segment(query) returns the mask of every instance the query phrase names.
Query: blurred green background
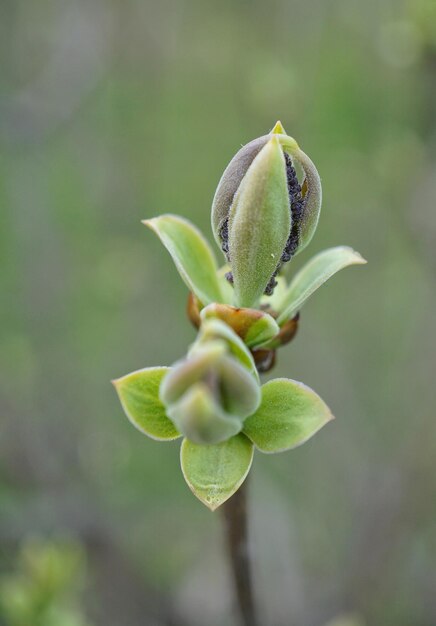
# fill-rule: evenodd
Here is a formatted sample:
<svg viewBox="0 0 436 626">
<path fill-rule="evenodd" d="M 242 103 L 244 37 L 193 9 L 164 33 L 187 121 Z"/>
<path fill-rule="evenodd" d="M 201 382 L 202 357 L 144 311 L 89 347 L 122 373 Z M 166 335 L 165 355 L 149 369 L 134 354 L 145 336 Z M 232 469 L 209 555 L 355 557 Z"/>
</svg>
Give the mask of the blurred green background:
<svg viewBox="0 0 436 626">
<path fill-rule="evenodd" d="M 164 212 L 176 212 L 195 221 L 210 238 L 210 205 L 220 174 L 240 145 L 268 131 L 278 118 L 316 163 L 323 179 L 324 202 L 319 229 L 310 247 L 292 263 L 294 270 L 322 248 L 347 243 L 361 252 L 370 263 L 340 274 L 305 306 L 297 339 L 280 353 L 275 374 L 305 381 L 322 395 L 338 418 L 304 447 L 283 455 L 256 457 L 251 478 L 251 521 L 257 592 L 262 626 L 319 626 L 352 612 L 364 626 L 434 626 L 436 622 L 436 425 L 434 404 L 436 359 L 435 317 L 436 297 L 436 5 L 433 0 L 312 0 L 308 1 L 180 0 L 0 0 L 0 274 L 1 278 L 0 421 L 0 626 L 48 626 L 40 612 L 22 623 L 1 602 L 1 591 L 17 575 L 30 598 L 34 589 L 20 569 L 29 541 L 51 542 L 68 535 L 80 553 L 79 615 L 57 617 L 56 626 L 90 623 L 94 626 L 235 626 L 233 604 L 219 514 L 212 514 L 191 495 L 179 471 L 178 442 L 160 445 L 141 436 L 125 419 L 109 379 L 144 366 L 171 363 L 182 356 L 195 333 L 185 317 L 186 292 L 168 255 L 139 220 Z"/>
</svg>

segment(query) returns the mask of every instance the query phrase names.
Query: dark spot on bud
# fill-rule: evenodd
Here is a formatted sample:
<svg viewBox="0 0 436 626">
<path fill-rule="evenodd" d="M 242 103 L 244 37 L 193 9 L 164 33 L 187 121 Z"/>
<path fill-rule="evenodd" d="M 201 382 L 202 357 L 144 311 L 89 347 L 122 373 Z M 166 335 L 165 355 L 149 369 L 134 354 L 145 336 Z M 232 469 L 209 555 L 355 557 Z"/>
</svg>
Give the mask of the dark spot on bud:
<svg viewBox="0 0 436 626">
<path fill-rule="evenodd" d="M 280 268 L 281 264 L 279 264 L 279 265 L 274 272 L 269 281 L 265 289 L 264 294 L 269 296 L 273 294 L 274 290 L 278 283 L 275 279 L 276 276 Z"/>
<path fill-rule="evenodd" d="M 228 228 L 228 216 L 222 224 L 220 228 L 219 234 L 221 242 L 221 248 L 225 255 L 228 262 L 230 262 L 229 248 L 229 244 L 228 237 L 229 239 Z M 226 272 L 225 277 L 229 283 L 233 285 L 233 281 L 234 283 L 232 272 Z"/>
<path fill-rule="evenodd" d="M 221 246 L 222 250 L 226 256 L 226 257 L 229 262 L 229 244 L 228 237 L 229 239 L 228 228 L 228 217 L 227 217 L 220 227 L 219 236 L 221 242 Z"/>
<path fill-rule="evenodd" d="M 288 262 L 296 252 L 299 243 L 301 222 L 304 210 L 305 201 L 302 194 L 301 186 L 298 180 L 297 175 L 290 156 L 284 151 L 286 166 L 287 182 L 290 202 L 291 222 L 291 231 L 281 258 L 281 262 Z"/>
<path fill-rule="evenodd" d="M 305 200 L 303 196 L 301 186 L 298 180 L 295 168 L 293 166 L 291 158 L 285 151 L 284 155 L 286 166 L 287 183 L 290 203 L 291 223 L 291 230 L 279 263 L 265 290 L 265 295 L 272 295 L 277 284 L 275 277 L 281 268 L 282 264 L 288 262 L 296 252 L 299 244 L 301 222 L 304 210 Z"/>
</svg>

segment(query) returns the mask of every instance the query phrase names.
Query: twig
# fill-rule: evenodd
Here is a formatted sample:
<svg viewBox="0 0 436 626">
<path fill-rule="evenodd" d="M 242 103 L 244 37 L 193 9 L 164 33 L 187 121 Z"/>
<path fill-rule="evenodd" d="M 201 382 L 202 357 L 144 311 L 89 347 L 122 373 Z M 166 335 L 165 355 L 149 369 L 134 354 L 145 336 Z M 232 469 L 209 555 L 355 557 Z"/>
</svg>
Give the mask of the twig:
<svg viewBox="0 0 436 626">
<path fill-rule="evenodd" d="M 248 533 L 246 481 L 239 489 L 222 507 L 223 516 L 226 528 L 228 547 L 234 582 L 242 622 L 243 626 L 256 626 L 257 622 L 251 573 L 248 543 Z"/>
</svg>

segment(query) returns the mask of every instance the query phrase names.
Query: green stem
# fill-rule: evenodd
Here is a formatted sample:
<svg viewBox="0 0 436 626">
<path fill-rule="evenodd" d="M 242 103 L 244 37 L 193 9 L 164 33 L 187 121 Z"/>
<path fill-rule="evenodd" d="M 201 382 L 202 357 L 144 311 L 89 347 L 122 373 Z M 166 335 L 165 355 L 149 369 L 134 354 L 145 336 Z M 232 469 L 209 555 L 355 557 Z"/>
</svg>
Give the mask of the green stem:
<svg viewBox="0 0 436 626">
<path fill-rule="evenodd" d="M 245 626 L 257 626 L 257 620 L 255 608 L 248 542 L 247 492 L 246 481 L 236 493 L 226 502 L 222 506 L 223 515 L 226 528 L 228 548 L 237 599 L 241 616 L 241 623 Z"/>
</svg>

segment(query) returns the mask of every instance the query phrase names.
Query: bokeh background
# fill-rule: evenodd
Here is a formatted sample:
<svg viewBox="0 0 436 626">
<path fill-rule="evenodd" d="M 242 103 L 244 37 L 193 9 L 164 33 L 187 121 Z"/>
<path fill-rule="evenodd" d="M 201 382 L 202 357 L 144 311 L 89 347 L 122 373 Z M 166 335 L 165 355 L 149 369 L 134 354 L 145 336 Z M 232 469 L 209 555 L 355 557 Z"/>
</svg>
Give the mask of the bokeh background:
<svg viewBox="0 0 436 626">
<path fill-rule="evenodd" d="M 298 338 L 280 354 L 275 374 L 305 381 L 323 396 L 338 418 L 306 445 L 290 453 L 256 457 L 251 477 L 251 537 L 262 626 L 322 626 L 328 622 L 372 626 L 434 626 L 436 622 L 436 427 L 435 412 L 436 206 L 436 6 L 433 0 L 312 0 L 308 1 L 180 0 L 0 0 L 0 245 L 1 307 L 0 394 L 0 626 L 232 626 L 236 624 L 219 514 L 212 514 L 191 495 L 179 471 L 178 442 L 158 444 L 137 433 L 124 416 L 109 380 L 140 367 L 171 363 L 182 356 L 195 334 L 185 317 L 186 292 L 168 255 L 139 220 L 164 212 L 176 212 L 195 221 L 210 239 L 210 204 L 220 174 L 240 145 L 268 131 L 278 118 L 316 163 L 323 179 L 324 203 L 319 229 L 309 249 L 292 263 L 291 272 L 322 248 L 345 243 L 360 251 L 370 263 L 341 272 L 304 307 Z"/>
</svg>

